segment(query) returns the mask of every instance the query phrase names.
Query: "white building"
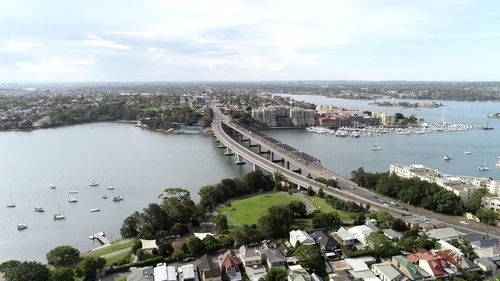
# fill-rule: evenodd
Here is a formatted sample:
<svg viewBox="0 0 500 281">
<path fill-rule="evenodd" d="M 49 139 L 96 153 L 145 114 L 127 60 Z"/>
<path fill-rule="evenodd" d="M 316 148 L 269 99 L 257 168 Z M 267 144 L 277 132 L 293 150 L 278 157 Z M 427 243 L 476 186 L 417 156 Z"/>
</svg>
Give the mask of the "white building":
<svg viewBox="0 0 500 281">
<path fill-rule="evenodd" d="M 482 198 L 482 202 L 485 208 L 491 210 L 500 211 L 500 197 L 496 196 L 498 197 L 484 197 Z"/>
<path fill-rule="evenodd" d="M 199 281 L 197 267 L 192 264 L 188 264 L 180 267 L 178 271 L 179 275 L 179 281 Z"/>
<path fill-rule="evenodd" d="M 312 245 L 316 244 L 313 238 L 306 232 L 302 230 L 291 230 L 289 236 L 289 241 L 292 246 L 295 247 L 297 242 L 300 242 L 301 245 Z"/>
<path fill-rule="evenodd" d="M 159 281 L 177 281 L 177 275 L 175 266 L 168 266 L 164 263 L 162 264 L 158 264 L 154 269 L 154 280 Z"/>
<path fill-rule="evenodd" d="M 348 232 L 352 234 L 355 238 L 365 246 L 366 246 L 366 239 L 370 234 L 374 232 L 374 229 L 366 225 L 357 225 L 359 226 L 355 226 L 348 229 Z"/>
</svg>

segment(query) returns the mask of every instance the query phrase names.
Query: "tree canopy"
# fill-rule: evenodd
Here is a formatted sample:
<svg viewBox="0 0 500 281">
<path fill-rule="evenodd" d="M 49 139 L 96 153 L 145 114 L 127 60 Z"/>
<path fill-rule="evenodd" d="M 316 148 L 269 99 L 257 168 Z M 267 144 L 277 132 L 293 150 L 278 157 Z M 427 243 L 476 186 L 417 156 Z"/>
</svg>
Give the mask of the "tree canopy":
<svg viewBox="0 0 500 281">
<path fill-rule="evenodd" d="M 65 266 L 73 264 L 79 260 L 80 254 L 79 250 L 70 246 L 66 245 L 64 246 L 60 246 L 53 249 L 49 251 L 46 255 L 47 260 L 49 264 L 56 266 Z"/>
</svg>

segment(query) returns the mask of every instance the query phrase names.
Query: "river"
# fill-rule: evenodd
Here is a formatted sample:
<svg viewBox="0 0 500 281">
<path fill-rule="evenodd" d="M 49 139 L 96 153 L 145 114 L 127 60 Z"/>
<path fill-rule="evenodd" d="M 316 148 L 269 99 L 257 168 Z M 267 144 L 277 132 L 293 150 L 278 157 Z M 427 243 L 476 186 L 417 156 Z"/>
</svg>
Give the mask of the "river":
<svg viewBox="0 0 500 281">
<path fill-rule="evenodd" d="M 98 123 L 24 132 L 0 132 L 0 262 L 11 259 L 46 261 L 45 253 L 58 245 L 70 245 L 86 251 L 100 245 L 89 240 L 87 236 L 92 233 L 104 231 L 110 239 L 120 238 L 119 231 L 123 220 L 134 211 L 143 209 L 150 202 L 158 202 L 158 196 L 166 187 L 182 187 L 189 190 L 194 200 L 198 200 L 197 192 L 200 186 L 216 183 L 226 177 L 236 177 L 244 173 L 249 166 L 235 166 L 231 158 L 223 156 L 223 150 L 217 149 L 212 137 L 204 135 L 169 135 L 118 123 Z M 58 204 L 67 219 L 55 222 L 52 215 L 58 211 Z M 16 227 L 21 222 L 28 224 L 28 229 L 19 232 Z M 124 200 L 115 204 L 111 199 L 117 195 L 122 195 Z M 45 213 L 34 213 L 34 206 L 45 207 Z M 80 201 L 71 204 L 66 200 L 72 195 Z M 6 208 L 11 196 L 16 208 Z M 100 183 L 100 187 L 89 187 L 91 180 Z M 101 212 L 91 213 L 92 208 L 100 208 Z M 106 190 L 110 185 L 116 187 L 115 191 Z M 56 184 L 56 189 L 50 189 L 48 184 Z M 69 191 L 78 191 L 78 194 L 68 194 Z M 109 199 L 101 198 L 105 193 Z"/>
</svg>

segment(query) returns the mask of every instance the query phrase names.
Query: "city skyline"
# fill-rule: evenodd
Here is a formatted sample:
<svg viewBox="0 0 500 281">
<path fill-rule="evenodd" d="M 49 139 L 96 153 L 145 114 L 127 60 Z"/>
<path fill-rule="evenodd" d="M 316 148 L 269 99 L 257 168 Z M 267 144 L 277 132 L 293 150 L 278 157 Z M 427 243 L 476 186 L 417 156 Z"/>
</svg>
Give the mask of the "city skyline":
<svg viewBox="0 0 500 281">
<path fill-rule="evenodd" d="M 3 27 L 0 32 L 0 82 L 77 82 L 118 81 L 218 81 L 341 80 L 405 80 L 490 81 L 499 80 L 498 65 L 500 58 L 496 51 L 500 41 L 500 8 L 500 4 L 489 1 L 420 1 L 416 3 L 405 1 L 322 1 L 306 4 L 299 1 L 156 1 L 145 3 L 134 1 L 116 3 L 96 1 L 79 1 L 68 3 L 61 1 L 48 1 L 0 2 L 0 23 Z"/>
</svg>

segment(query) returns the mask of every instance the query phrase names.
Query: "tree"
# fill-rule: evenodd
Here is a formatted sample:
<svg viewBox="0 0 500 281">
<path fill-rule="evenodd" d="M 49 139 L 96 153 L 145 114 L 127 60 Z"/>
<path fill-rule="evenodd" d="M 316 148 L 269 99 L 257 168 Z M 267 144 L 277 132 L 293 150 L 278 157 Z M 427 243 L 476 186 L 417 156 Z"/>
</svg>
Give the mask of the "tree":
<svg viewBox="0 0 500 281">
<path fill-rule="evenodd" d="M 179 223 L 174 223 L 170 230 L 170 231 L 172 234 L 181 235 L 181 236 L 188 232 L 188 228 L 185 224 Z"/>
<path fill-rule="evenodd" d="M 471 197 L 467 202 L 466 205 L 466 209 L 470 212 L 474 214 L 476 214 L 479 209 L 483 207 L 482 204 L 482 199 L 488 191 L 484 188 L 482 188 L 474 191 Z"/>
<path fill-rule="evenodd" d="M 295 220 L 295 216 L 288 206 L 284 206 L 276 205 L 278 206 L 273 206 L 268 209 L 268 214 L 260 218 L 258 223 L 259 229 L 268 235 L 274 238 L 282 238 L 287 237 L 292 225 Z"/>
<path fill-rule="evenodd" d="M 320 249 L 313 245 L 302 245 L 295 249 L 294 254 L 301 266 L 305 268 L 308 272 L 313 273 L 313 272 L 321 276 L 325 275 L 325 261 Z"/>
<path fill-rule="evenodd" d="M 190 254 L 194 256 L 200 256 L 204 254 L 205 252 L 204 244 L 203 244 L 202 240 L 197 237 L 193 236 L 186 240 L 185 244 Z"/>
<path fill-rule="evenodd" d="M 29 262 L 25 261 L 9 269 L 5 276 L 6 280 L 11 281 L 29 281 L 33 280 L 42 281 L 47 281 L 49 277 L 49 269 L 44 265 L 38 262 L 31 261 Z"/>
<path fill-rule="evenodd" d="M 285 269 L 273 267 L 269 269 L 264 277 L 264 281 L 286 281 L 288 276 L 288 271 Z"/>
<path fill-rule="evenodd" d="M 0 272 L 7 273 L 12 269 L 15 267 L 16 267 L 21 264 L 21 262 L 16 260 L 10 260 L 5 262 L 4 262 L 0 264 Z"/>
<path fill-rule="evenodd" d="M 374 256 L 379 257 L 391 257 L 399 254 L 400 252 L 398 248 L 394 244 L 385 234 L 378 232 L 372 232 L 366 239 L 366 245 L 374 251 Z"/>
<path fill-rule="evenodd" d="M 162 206 L 166 213 L 169 214 L 174 222 L 178 222 L 185 223 L 190 222 L 195 212 L 196 208 L 195 204 L 190 197 L 190 192 L 184 189 L 178 188 L 168 188 L 163 191 L 165 192 L 158 197 L 163 200 Z"/>
<path fill-rule="evenodd" d="M 173 252 L 173 248 L 170 242 L 164 242 L 159 245 L 158 246 L 158 254 L 162 256 L 163 257 L 167 257 Z"/>
<path fill-rule="evenodd" d="M 236 244 L 237 245 L 242 245 L 247 244 L 250 242 L 259 241 L 262 236 L 261 232 L 257 229 L 251 227 L 251 226 L 247 225 L 243 225 L 243 226 L 233 229 L 231 233 L 233 237 Z"/>
<path fill-rule="evenodd" d="M 302 202 L 297 200 L 293 200 L 295 201 L 290 202 L 288 206 L 288 207 L 294 214 L 296 218 L 305 218 L 307 215 L 307 210 L 305 204 Z"/>
<path fill-rule="evenodd" d="M 211 235 L 208 235 L 202 240 L 204 248 L 207 253 L 210 253 L 215 251 L 219 249 L 221 245 L 220 246 L 220 242 L 218 239 Z"/>
<path fill-rule="evenodd" d="M 227 233 L 229 228 L 228 226 L 227 217 L 223 214 L 217 214 L 219 215 L 215 216 L 214 221 L 216 225 L 216 229 L 217 233 L 222 234 Z"/>
<path fill-rule="evenodd" d="M 342 224 L 342 220 L 341 220 L 339 215 L 335 212 L 329 213 L 317 212 L 314 216 L 312 220 L 313 228 L 322 228 L 335 229 L 339 228 Z"/>
<path fill-rule="evenodd" d="M 133 214 L 127 217 L 124 221 L 120 230 L 122 237 L 127 238 L 135 237 L 139 234 L 139 230 L 141 222 L 141 216 L 139 212 L 134 212 Z"/>
<path fill-rule="evenodd" d="M 473 260 L 474 260 L 478 257 L 474 250 L 473 246 L 471 245 L 470 241 L 462 239 L 461 239 L 460 243 L 459 248 L 466 258 L 472 261 Z"/>
<path fill-rule="evenodd" d="M 74 248 L 70 246 L 64 245 L 66 246 L 60 246 L 53 249 L 49 251 L 46 255 L 47 260 L 49 264 L 56 266 L 65 266 L 73 264 L 77 262 L 79 258 L 80 254 L 79 250 Z"/>
<path fill-rule="evenodd" d="M 489 210 L 482 208 L 481 208 L 477 211 L 476 216 L 478 217 L 481 222 L 486 223 L 490 225 L 496 225 L 496 221 L 498 220 L 499 216 L 499 214 L 494 210 Z"/>
<path fill-rule="evenodd" d="M 65 267 L 60 267 L 55 269 L 50 272 L 49 281 L 73 281 L 75 280 L 74 275 L 75 275 L 73 270 Z"/>
<path fill-rule="evenodd" d="M 314 196 L 315 194 L 315 193 L 312 187 L 310 185 L 307 189 L 307 195 L 310 196 Z"/>
<path fill-rule="evenodd" d="M 83 280 L 93 280 L 96 276 L 97 271 L 102 269 L 105 265 L 107 261 L 103 258 L 99 257 L 85 257 L 82 262 L 76 269 L 76 275 L 80 277 L 83 277 Z"/>
<path fill-rule="evenodd" d="M 323 198 L 324 198 L 325 194 L 322 188 L 320 188 L 317 194 L 318 197 Z"/>
</svg>

